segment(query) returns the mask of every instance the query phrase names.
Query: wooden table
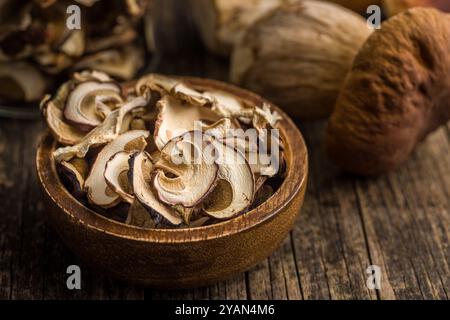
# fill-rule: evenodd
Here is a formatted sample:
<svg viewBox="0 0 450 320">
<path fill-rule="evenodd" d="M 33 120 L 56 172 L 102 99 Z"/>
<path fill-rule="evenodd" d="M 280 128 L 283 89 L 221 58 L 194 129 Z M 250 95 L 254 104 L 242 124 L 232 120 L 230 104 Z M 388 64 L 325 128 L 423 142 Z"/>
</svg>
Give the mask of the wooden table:
<svg viewBox="0 0 450 320">
<path fill-rule="evenodd" d="M 102 276 L 79 261 L 63 244 L 47 225 L 40 193 L 37 185 L 34 162 L 36 146 L 44 125 L 39 121 L 0 120 L 0 299 L 140 299 L 144 298 L 183 299 L 449 299 L 450 290 L 450 128 L 442 128 L 430 137 L 417 149 L 412 158 L 400 170 L 376 179 L 362 179 L 343 173 L 328 160 L 323 150 L 324 123 L 298 123 L 308 144 L 310 156 L 310 178 L 305 204 L 294 228 L 277 251 L 255 267 L 226 281 L 209 287 L 178 291 L 164 291 L 134 287 Z M 193 59 L 172 59 L 157 63 L 160 72 L 226 79 L 227 62 L 206 56 Z M 82 289 L 70 291 L 66 286 L 66 268 L 73 264 L 80 265 L 82 272 Z M 369 290 L 366 285 L 366 269 L 371 265 L 378 265 L 382 270 L 381 290 Z"/>
</svg>

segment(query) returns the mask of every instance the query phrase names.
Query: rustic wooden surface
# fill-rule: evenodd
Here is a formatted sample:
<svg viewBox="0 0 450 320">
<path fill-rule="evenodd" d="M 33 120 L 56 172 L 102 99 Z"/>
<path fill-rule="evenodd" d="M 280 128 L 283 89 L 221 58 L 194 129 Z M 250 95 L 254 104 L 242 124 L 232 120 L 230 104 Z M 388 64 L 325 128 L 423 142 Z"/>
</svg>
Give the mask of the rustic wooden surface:
<svg viewBox="0 0 450 320">
<path fill-rule="evenodd" d="M 323 149 L 323 136 L 325 123 L 298 123 L 308 143 L 310 155 L 310 179 L 304 207 L 294 228 L 279 249 L 253 269 L 210 287 L 179 291 L 163 291 L 133 287 L 102 276 L 80 262 L 60 241 L 46 223 L 43 206 L 37 184 L 34 163 L 36 144 L 43 127 L 40 121 L 23 121 L 0 119 L 0 299 L 140 299 L 144 298 L 167 299 L 433 299 L 448 299 L 450 292 L 450 128 L 442 128 L 426 140 L 416 151 L 411 160 L 398 171 L 376 179 L 363 179 L 343 173 L 328 160 Z M 206 56 L 193 59 L 156 60 L 154 64 L 160 72 L 210 77 L 222 80 L 226 79 L 227 62 Z M 72 264 L 80 264 L 82 272 L 82 289 L 70 291 L 66 287 L 66 267 Z M 382 289 L 374 292 L 366 287 L 367 267 L 374 264 L 382 269 Z"/>
</svg>

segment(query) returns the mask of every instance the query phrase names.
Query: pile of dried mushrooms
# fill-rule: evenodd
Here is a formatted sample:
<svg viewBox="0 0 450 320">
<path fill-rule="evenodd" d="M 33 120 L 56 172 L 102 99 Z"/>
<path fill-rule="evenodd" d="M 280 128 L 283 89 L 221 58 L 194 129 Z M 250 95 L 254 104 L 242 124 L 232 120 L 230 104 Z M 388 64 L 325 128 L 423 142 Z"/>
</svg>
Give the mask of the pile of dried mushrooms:
<svg viewBox="0 0 450 320">
<path fill-rule="evenodd" d="M 51 86 L 58 83 L 58 76 L 64 76 L 77 70 L 92 69 L 101 70 L 119 79 L 131 79 L 144 64 L 145 42 L 139 35 L 144 33 L 143 20 L 150 19 L 150 2 L 146 0 L 78 0 L 74 1 L 62 0 L 0 0 L 0 78 L 2 85 L 0 89 L 0 100 L 11 102 L 29 102 L 38 101 Z M 72 5 L 77 5 L 80 11 L 80 28 L 68 28 L 67 24 L 71 11 L 67 9 Z"/>
<path fill-rule="evenodd" d="M 85 71 L 74 74 L 70 80 L 62 85 L 53 97 L 47 96 L 42 100 L 41 109 L 49 128 L 59 145 L 53 154 L 60 176 L 70 193 L 85 205 L 99 213 L 128 224 L 149 228 L 196 227 L 229 219 L 244 213 L 265 201 L 274 193 L 283 180 L 285 169 L 283 154 L 283 142 L 279 136 L 274 136 L 280 116 L 267 105 L 255 106 L 223 91 L 199 90 L 178 79 L 155 74 L 146 75 L 132 84 L 119 84 L 106 74 L 98 71 Z M 262 160 L 261 151 L 262 145 L 268 160 Z M 254 133 L 254 139 L 249 138 L 248 132 Z"/>
</svg>

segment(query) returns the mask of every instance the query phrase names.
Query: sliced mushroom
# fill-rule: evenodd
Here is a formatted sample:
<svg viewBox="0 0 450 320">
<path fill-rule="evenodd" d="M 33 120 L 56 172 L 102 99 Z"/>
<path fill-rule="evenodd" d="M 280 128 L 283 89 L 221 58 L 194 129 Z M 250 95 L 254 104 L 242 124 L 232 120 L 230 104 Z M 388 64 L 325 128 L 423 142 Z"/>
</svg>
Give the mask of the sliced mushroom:
<svg viewBox="0 0 450 320">
<path fill-rule="evenodd" d="M 239 118 L 247 122 L 251 121 L 253 114 L 253 108 L 248 107 L 240 100 L 234 96 L 228 93 L 221 91 L 206 91 L 202 94 L 215 102 L 212 105 L 212 110 L 217 113 L 221 116 L 225 118 Z"/>
<path fill-rule="evenodd" d="M 155 223 L 151 217 L 149 212 L 148 211 L 138 200 L 134 200 L 129 209 L 127 218 L 125 223 L 131 225 L 144 228 L 155 228 L 156 224 Z"/>
<path fill-rule="evenodd" d="M 78 158 L 74 158 L 70 161 L 62 161 L 58 168 L 62 176 L 66 178 L 72 189 L 73 195 L 76 197 L 81 197 L 84 193 L 84 185 L 88 172 L 88 165 L 85 159 Z"/>
<path fill-rule="evenodd" d="M 181 82 L 172 88 L 170 93 L 174 96 L 178 98 L 183 101 L 185 101 L 191 104 L 196 105 L 204 106 L 213 104 L 214 100 L 211 96 L 205 95 Z"/>
<path fill-rule="evenodd" d="M 82 140 L 86 133 L 78 129 L 74 128 L 65 122 L 63 112 L 51 98 L 48 94 L 44 98 L 41 103 L 42 112 L 49 128 L 52 134 L 58 142 L 64 145 L 73 145 L 78 143 Z"/>
<path fill-rule="evenodd" d="M 203 204 L 203 209 L 206 214 L 218 219 L 227 219 L 236 216 L 250 206 L 253 200 L 255 192 L 255 179 L 250 166 L 242 153 L 231 147 L 216 140 L 211 140 L 218 156 L 217 162 L 219 166 L 218 178 L 218 182 L 214 189 L 205 200 Z"/>
<path fill-rule="evenodd" d="M 138 94 L 142 94 L 148 90 L 158 91 L 160 94 L 166 94 L 170 93 L 175 86 L 179 83 L 179 80 L 166 76 L 158 74 L 149 74 L 139 79 L 136 84 L 136 91 Z"/>
<path fill-rule="evenodd" d="M 145 139 L 149 137 L 149 131 L 134 130 L 133 131 L 129 131 L 119 136 L 104 147 L 99 153 L 92 167 L 89 175 L 85 182 L 85 189 L 87 193 L 88 199 L 91 203 L 104 208 L 110 208 L 117 204 L 120 200 L 119 194 L 113 191 L 108 184 L 104 175 L 107 162 L 115 154 L 120 151 L 140 151 L 144 149 L 146 145 Z"/>
<path fill-rule="evenodd" d="M 115 77 L 126 80 L 131 79 L 144 64 L 144 54 L 142 48 L 132 46 L 128 46 L 120 50 L 116 49 L 106 50 L 83 57 L 80 61 L 75 64 L 73 68 L 74 70 L 87 69 L 95 69 L 109 74 Z"/>
<path fill-rule="evenodd" d="M 170 140 L 192 130 L 202 128 L 196 128 L 196 124 L 200 124 L 200 121 L 208 122 L 210 123 L 218 121 L 221 118 L 209 108 L 185 103 L 171 96 L 164 96 L 157 104 L 158 109 L 160 110 L 155 125 L 154 136 L 157 147 L 161 150 L 166 144 Z"/>
<path fill-rule="evenodd" d="M 204 135 L 198 131 L 192 131 L 186 133 L 171 140 L 165 145 L 161 152 L 161 158 L 156 164 L 157 168 L 153 183 L 159 199 L 163 202 L 172 206 L 179 205 L 190 208 L 195 206 L 204 199 L 213 188 L 217 179 L 218 167 L 205 151 L 207 146 L 207 142 Z"/>
<path fill-rule="evenodd" d="M 32 65 L 26 62 L 15 62 L 11 63 L 0 63 L 0 98 L 5 100 L 14 101 L 21 101 L 30 102 L 39 100 L 44 94 L 47 86 L 47 82 L 42 74 Z"/>
<path fill-rule="evenodd" d="M 121 132 L 124 120 L 124 119 L 129 113 L 146 106 L 150 98 L 149 96 L 139 96 L 127 102 L 121 107 L 115 110 L 109 114 L 102 124 L 98 126 L 91 131 L 79 142 L 75 145 L 56 149 L 52 154 L 57 162 L 61 162 L 63 160 L 69 160 L 75 156 L 83 158 L 89 150 L 91 146 L 98 146 L 109 142 L 117 138 L 117 137 Z"/>
<path fill-rule="evenodd" d="M 104 178 L 109 187 L 116 193 L 126 202 L 131 204 L 134 200 L 134 196 L 131 192 L 128 182 L 129 160 L 132 153 L 127 151 L 120 151 L 115 154 L 106 162 L 104 174 Z"/>
<path fill-rule="evenodd" d="M 277 111 L 271 111 L 270 106 L 266 103 L 264 103 L 262 107 L 263 108 L 257 107 L 256 107 L 254 111 L 253 122 L 253 126 L 258 130 L 264 129 L 269 127 L 270 128 L 275 128 L 276 125 L 282 118 Z"/>
<path fill-rule="evenodd" d="M 173 210 L 159 201 L 151 187 L 151 175 L 154 168 L 151 157 L 145 152 L 139 152 L 132 155 L 130 159 L 130 185 L 137 200 L 147 209 L 154 219 L 157 224 L 180 225 L 183 221 L 179 215 Z"/>
<path fill-rule="evenodd" d="M 80 83 L 73 88 L 67 99 L 64 110 L 64 115 L 67 121 L 68 121 L 83 131 L 89 131 L 101 124 L 103 120 L 100 114 L 107 114 L 106 109 L 113 109 L 124 101 L 121 96 L 121 89 L 119 85 L 115 83 L 105 83 L 89 81 Z"/>
<path fill-rule="evenodd" d="M 112 82 L 113 80 L 109 75 L 103 72 L 95 70 L 86 70 L 79 72 L 75 72 L 73 75 L 73 79 L 79 82 L 95 81 L 100 82 Z"/>
</svg>

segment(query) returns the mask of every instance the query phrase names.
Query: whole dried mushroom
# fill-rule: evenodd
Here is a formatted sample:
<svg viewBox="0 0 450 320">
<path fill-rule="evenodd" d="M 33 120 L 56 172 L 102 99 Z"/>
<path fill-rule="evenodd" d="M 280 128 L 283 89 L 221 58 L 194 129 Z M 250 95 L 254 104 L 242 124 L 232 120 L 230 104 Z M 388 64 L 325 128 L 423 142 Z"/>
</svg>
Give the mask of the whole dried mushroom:
<svg viewBox="0 0 450 320">
<path fill-rule="evenodd" d="M 0 100 L 15 102 L 37 102 L 54 83 L 55 76 L 66 75 L 81 69 L 95 69 L 107 72 L 112 76 L 119 79 L 131 79 L 144 64 L 145 40 L 138 35 L 143 33 L 142 19 L 149 9 L 149 1 L 145 0 L 82 1 L 28 0 L 21 1 L 3 0 L 0 4 L 0 77 L 2 84 L 0 91 Z M 65 22 L 69 17 L 67 9 L 72 4 L 79 5 L 81 12 L 81 29 L 68 29 Z"/>
<path fill-rule="evenodd" d="M 294 0 L 249 0 L 245 1 L 237 0 L 193 0 L 192 3 L 193 16 L 205 46 L 213 53 L 220 55 L 227 56 L 231 53 L 233 46 L 249 26 L 266 13 L 282 4 L 296 1 Z"/>
<path fill-rule="evenodd" d="M 129 206 L 128 217 L 121 222 L 147 228 L 195 227 L 231 218 L 250 210 L 256 202 L 261 203 L 276 190 L 276 186 L 269 184 L 283 173 L 278 169 L 283 160 L 282 142 L 277 139 L 269 143 L 268 154 L 258 155 L 258 143 L 266 142 L 271 128 L 276 128 L 280 116 L 266 104 L 255 106 L 225 92 L 210 90 L 199 90 L 178 79 L 155 74 L 147 75 L 137 80 L 135 87 L 115 82 L 106 74 L 96 71 L 86 71 L 76 74 L 58 90 L 54 97 L 48 96 L 42 101 L 43 114 L 59 146 L 53 153 L 59 172 L 69 191 L 77 198 L 95 211 L 111 216 L 117 206 Z M 259 189 L 265 187 L 272 192 L 257 193 Z M 269 164 L 262 160 L 261 156 L 269 156 Z M 253 129 L 247 134 L 243 128 Z M 157 117 L 147 116 L 155 112 Z M 153 127 L 153 134 L 148 130 Z"/>
<path fill-rule="evenodd" d="M 367 41 L 361 49 L 346 80 L 334 111 L 329 122 L 326 141 L 328 152 L 338 165 L 349 171 L 364 175 L 376 175 L 392 170 L 407 160 L 418 143 L 425 139 L 428 134 L 447 122 L 450 118 L 450 16 L 435 9 L 415 8 L 400 14 L 386 21 Z"/>
<path fill-rule="evenodd" d="M 290 5 L 282 6 L 263 17 L 250 27 L 234 48 L 231 65 L 231 80 L 265 96 L 276 103 L 295 116 L 308 119 L 325 117 L 330 114 L 342 84 L 356 54 L 371 32 L 363 18 L 355 13 L 338 5 L 317 1 L 303 1 Z"/>
<path fill-rule="evenodd" d="M 417 7 L 434 7 L 443 11 L 450 12 L 450 2 L 447 0 L 383 0 L 383 5 L 388 16 L 392 16 L 397 14 L 410 8 Z"/>
</svg>

